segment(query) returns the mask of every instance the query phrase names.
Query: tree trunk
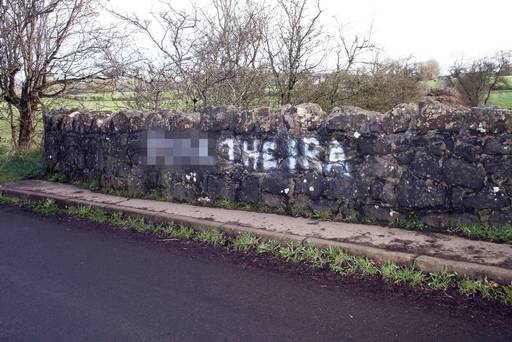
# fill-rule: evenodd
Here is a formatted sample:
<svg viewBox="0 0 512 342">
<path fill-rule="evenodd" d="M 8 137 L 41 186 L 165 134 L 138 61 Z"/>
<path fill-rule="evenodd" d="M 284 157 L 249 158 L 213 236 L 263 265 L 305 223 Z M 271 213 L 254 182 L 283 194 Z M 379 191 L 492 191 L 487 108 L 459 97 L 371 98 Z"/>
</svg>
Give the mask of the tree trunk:
<svg viewBox="0 0 512 342">
<path fill-rule="evenodd" d="M 20 117 L 19 118 L 19 128 L 18 143 L 18 147 L 24 149 L 29 148 L 32 140 L 34 127 L 33 122 L 37 106 L 36 104 L 29 101 L 23 101 L 18 108 Z"/>
<path fill-rule="evenodd" d="M 11 133 L 11 147 L 14 149 L 16 149 L 18 145 L 18 142 L 16 138 L 16 126 L 14 117 L 14 113 L 12 104 L 8 103 L 8 109 L 9 121 Z"/>
</svg>

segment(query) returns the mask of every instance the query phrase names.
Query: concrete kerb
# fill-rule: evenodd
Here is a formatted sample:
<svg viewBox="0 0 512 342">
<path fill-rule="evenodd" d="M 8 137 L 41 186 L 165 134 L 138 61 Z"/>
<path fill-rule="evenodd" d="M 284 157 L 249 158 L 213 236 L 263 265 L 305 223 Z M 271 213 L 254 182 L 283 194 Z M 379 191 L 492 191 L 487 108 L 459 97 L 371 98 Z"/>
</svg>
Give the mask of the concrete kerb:
<svg viewBox="0 0 512 342">
<path fill-rule="evenodd" d="M 415 266 L 419 269 L 425 272 L 437 272 L 446 269 L 456 272 L 461 275 L 467 275 L 473 277 L 486 277 L 502 284 L 512 284 L 512 270 L 494 266 L 460 261 L 451 260 L 422 255 L 415 258 Z"/>
<path fill-rule="evenodd" d="M 445 269 L 456 272 L 461 275 L 466 275 L 476 277 L 487 277 L 503 284 L 512 284 L 512 270 L 495 266 L 459 261 L 409 253 L 388 250 L 379 248 L 356 244 L 276 232 L 260 229 L 245 227 L 241 225 L 166 213 L 134 208 L 115 204 L 87 201 L 75 198 L 67 198 L 62 196 L 16 189 L 0 188 L 0 193 L 7 195 L 33 200 L 53 199 L 61 207 L 68 205 L 82 205 L 100 208 L 109 213 L 115 213 L 119 212 L 131 217 L 137 217 L 141 216 L 155 223 L 161 223 L 172 222 L 176 224 L 183 224 L 197 230 L 215 228 L 229 234 L 240 234 L 245 232 L 252 233 L 263 238 L 289 243 L 296 245 L 307 244 L 322 247 L 336 247 L 355 255 L 369 257 L 381 263 L 393 262 L 403 266 L 413 265 L 424 272 L 436 272 Z"/>
</svg>

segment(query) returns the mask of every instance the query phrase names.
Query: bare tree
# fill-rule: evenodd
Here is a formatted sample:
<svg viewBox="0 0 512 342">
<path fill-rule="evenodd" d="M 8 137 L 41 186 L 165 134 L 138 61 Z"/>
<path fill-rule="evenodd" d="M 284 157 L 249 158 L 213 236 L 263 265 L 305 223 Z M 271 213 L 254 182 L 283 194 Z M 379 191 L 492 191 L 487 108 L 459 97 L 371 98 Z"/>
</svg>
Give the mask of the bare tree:
<svg viewBox="0 0 512 342">
<path fill-rule="evenodd" d="M 440 74 L 440 66 L 437 60 L 433 59 L 430 59 L 426 61 L 421 63 L 420 62 L 418 68 L 421 73 L 424 80 L 434 80 L 438 78 Z"/>
<path fill-rule="evenodd" d="M 199 38 L 200 44 L 196 50 L 196 54 L 198 70 L 192 74 L 199 87 L 201 98 L 205 104 L 214 103 L 228 103 L 238 105 L 245 105 L 257 96 L 262 95 L 261 91 L 265 86 L 265 73 L 261 58 L 261 52 L 265 19 L 263 13 L 257 8 L 256 4 L 249 1 L 243 7 L 238 0 L 213 0 L 213 15 L 203 14 L 204 22 L 200 29 Z"/>
<path fill-rule="evenodd" d="M 471 106 L 479 106 L 488 102 L 491 92 L 498 83 L 503 81 L 504 77 L 508 75 L 512 72 L 512 51 L 502 51 L 491 57 L 487 57 L 473 61 L 469 66 L 459 61 L 454 64 L 451 68 L 450 73 L 452 84 L 462 97 L 466 105 Z"/>
<path fill-rule="evenodd" d="M 95 23 L 96 13 L 94 9 L 95 1 L 87 0 L 0 0 L 0 95 L 10 105 L 16 108 L 19 114 L 18 137 L 18 147 L 25 148 L 30 145 L 34 130 L 36 116 L 44 98 L 55 97 L 64 93 L 69 85 L 75 82 L 96 78 L 101 78 L 108 69 L 104 55 L 113 46 L 112 33 L 110 29 L 99 28 Z"/>
<path fill-rule="evenodd" d="M 192 11 L 178 10 L 173 7 L 170 1 L 162 1 L 160 10 L 151 12 L 149 18 L 144 18 L 134 13 L 121 13 L 110 8 L 110 12 L 116 17 L 134 28 L 152 43 L 157 49 L 158 54 L 154 56 L 149 55 L 140 56 L 139 63 L 134 64 L 125 70 L 125 76 L 134 80 L 131 87 L 135 97 L 143 99 L 149 96 L 155 99 L 160 94 L 151 94 L 151 87 L 147 87 L 144 83 L 156 82 L 160 86 L 156 89 L 158 93 L 169 91 L 173 85 L 178 83 L 185 88 L 186 97 L 195 103 L 196 95 L 188 76 L 193 68 L 193 55 L 195 43 L 194 33 L 197 29 L 198 21 L 197 9 L 193 7 Z M 154 102 L 158 107 L 162 104 Z"/>
<path fill-rule="evenodd" d="M 214 0 L 210 8 L 200 9 L 192 7 L 189 11 L 175 9 L 170 2 L 163 2 L 163 8 L 159 11 L 153 12 L 148 20 L 133 14 L 123 14 L 112 11 L 116 16 L 139 30 L 158 48 L 161 54 L 149 62 L 168 68 L 161 68 L 162 73 L 154 76 L 160 78 L 165 73 L 168 83 L 168 91 L 175 93 L 177 87 L 186 89 L 187 102 L 203 106 L 224 103 L 244 105 L 260 95 L 265 86 L 260 53 L 262 44 L 264 17 L 252 1 L 241 2 L 237 0 Z"/>
<path fill-rule="evenodd" d="M 311 10 L 308 5 L 312 2 L 308 0 L 278 0 L 277 17 L 282 17 L 272 26 L 268 30 L 266 37 L 266 50 L 270 65 L 279 94 L 281 104 L 286 104 L 291 102 L 293 91 L 301 76 L 313 72 L 322 60 L 319 49 L 322 43 L 322 28 L 319 22 L 322 11 L 318 0 L 312 15 L 309 14 Z"/>
<path fill-rule="evenodd" d="M 347 36 L 345 26 L 338 24 L 338 28 L 337 42 L 334 51 L 336 59 L 336 68 L 326 79 L 325 89 L 315 101 L 320 101 L 320 97 L 325 96 L 328 108 L 331 108 L 344 102 L 354 96 L 359 90 L 356 83 L 350 81 L 354 78 L 354 74 L 360 74 L 368 69 L 372 69 L 378 62 L 378 49 L 372 40 L 373 26 L 372 24 L 364 35 L 356 35 L 351 39 Z"/>
</svg>

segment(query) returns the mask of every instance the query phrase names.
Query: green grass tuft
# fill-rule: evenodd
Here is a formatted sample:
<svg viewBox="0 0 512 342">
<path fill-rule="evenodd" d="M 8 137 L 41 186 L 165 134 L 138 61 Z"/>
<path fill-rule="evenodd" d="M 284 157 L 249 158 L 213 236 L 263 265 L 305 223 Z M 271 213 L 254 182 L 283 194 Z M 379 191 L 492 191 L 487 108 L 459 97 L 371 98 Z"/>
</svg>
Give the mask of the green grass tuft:
<svg viewBox="0 0 512 342">
<path fill-rule="evenodd" d="M 149 232 L 153 229 L 153 225 L 145 220 L 143 217 L 128 217 L 127 222 L 128 220 L 127 228 L 134 230 L 140 233 L 145 233 Z"/>
<path fill-rule="evenodd" d="M 312 214 L 307 205 L 306 205 L 302 203 L 295 203 L 290 207 L 290 211 L 293 216 L 298 217 L 310 217 Z"/>
<path fill-rule="evenodd" d="M 436 290 L 441 290 L 445 291 L 451 286 L 452 286 L 457 277 L 457 274 L 453 272 L 449 272 L 445 267 L 441 271 L 437 272 L 430 273 L 430 278 L 428 284 L 430 287 Z"/>
<path fill-rule="evenodd" d="M 324 249 L 324 252 L 328 261 L 329 268 L 333 271 L 341 275 L 347 275 L 346 265 L 351 261 L 351 256 L 344 251 L 331 246 Z"/>
<path fill-rule="evenodd" d="M 512 304 L 512 283 L 511 285 L 502 287 L 502 291 L 500 295 L 500 300 L 503 302 L 507 304 Z"/>
<path fill-rule="evenodd" d="M 40 202 L 36 202 L 32 209 L 37 212 L 46 215 L 53 215 L 58 214 L 60 210 L 53 199 L 47 199 L 45 200 Z"/>
<path fill-rule="evenodd" d="M 413 286 L 418 286 L 425 282 L 425 274 L 412 266 L 408 266 L 410 267 L 400 268 L 398 271 L 398 277 L 399 281 L 408 283 Z"/>
<path fill-rule="evenodd" d="M 380 266 L 379 271 L 382 277 L 386 280 L 394 282 L 399 282 L 400 280 L 399 272 L 399 268 L 396 264 L 392 263 L 387 263 Z"/>
<path fill-rule="evenodd" d="M 500 227 L 496 227 L 475 224 L 471 225 L 461 225 L 457 227 L 447 229 L 449 233 L 461 235 L 471 238 L 475 238 L 484 239 L 492 241 L 499 242 L 512 243 L 512 224 L 505 225 Z"/>
<path fill-rule="evenodd" d="M 404 219 L 398 218 L 393 220 L 392 225 L 393 226 L 399 228 L 410 230 L 417 230 L 422 231 L 428 228 L 428 227 L 424 222 L 419 219 L 415 217 L 412 217 L 408 219 Z"/>
<path fill-rule="evenodd" d="M 262 238 L 256 246 L 256 253 L 261 254 L 275 254 L 278 249 L 280 245 L 280 242 L 275 240 L 263 240 Z"/>
<path fill-rule="evenodd" d="M 331 209 L 329 208 L 321 208 L 323 209 L 315 210 L 314 209 L 313 213 L 312 217 L 316 219 L 325 220 L 329 220 L 333 218 L 333 213 Z"/>
<path fill-rule="evenodd" d="M 311 245 L 307 245 L 299 251 L 302 253 L 302 257 L 303 259 L 308 261 L 312 266 L 317 267 L 324 267 L 328 262 L 328 260 L 325 254 L 323 249 L 319 247 Z"/>
<path fill-rule="evenodd" d="M 144 198 L 149 200 L 153 200 L 171 202 L 174 200 L 174 197 L 168 192 L 158 190 L 154 190 L 152 191 L 144 194 Z"/>
<path fill-rule="evenodd" d="M 47 179 L 50 181 L 55 182 L 67 182 L 67 177 L 65 174 L 57 172 L 47 175 Z"/>
<path fill-rule="evenodd" d="M 222 198 L 216 202 L 216 205 L 221 208 L 228 209 L 238 209 L 239 207 L 236 202 L 233 201 L 225 198 Z"/>
<path fill-rule="evenodd" d="M 195 238 L 199 241 L 216 246 L 219 246 L 224 244 L 225 243 L 225 239 L 224 235 L 220 230 L 216 229 L 205 229 L 198 231 L 195 236 Z"/>
<path fill-rule="evenodd" d="M 372 275 L 377 274 L 379 273 L 379 269 L 372 260 L 366 257 L 354 257 L 352 261 L 355 268 L 360 274 L 365 275 Z"/>
<path fill-rule="evenodd" d="M 294 244 L 289 242 L 289 243 L 282 245 L 280 245 L 277 249 L 277 256 L 282 259 L 286 261 L 296 262 L 294 263 L 300 262 L 301 258 L 297 252 L 297 248 Z"/>
<path fill-rule="evenodd" d="M 351 223 L 353 223 L 360 222 L 361 220 L 360 213 L 355 210 L 350 210 L 345 214 L 339 215 L 341 216 L 341 220 L 344 221 Z"/>
<path fill-rule="evenodd" d="M 237 250 L 240 251 L 247 251 L 256 247 L 259 243 L 260 242 L 260 238 L 255 235 L 251 233 L 244 232 L 236 237 L 232 242 L 233 247 Z"/>
<path fill-rule="evenodd" d="M 459 281 L 458 285 L 458 289 L 461 294 L 468 296 L 474 296 L 478 294 L 485 298 L 494 300 L 498 298 L 499 294 L 498 290 L 499 286 L 497 283 L 490 281 L 486 278 L 482 279 L 472 279 L 466 276 Z"/>
<path fill-rule="evenodd" d="M 69 206 L 65 209 L 65 213 L 69 215 L 83 219 L 87 219 L 99 223 L 105 223 L 107 220 L 107 216 L 104 210 L 91 207 L 92 206 L 83 206 L 77 207 L 73 206 Z"/>
<path fill-rule="evenodd" d="M 195 236 L 195 231 L 189 227 L 182 225 L 178 226 L 180 227 L 172 227 L 168 232 L 170 236 L 180 239 L 191 239 Z"/>
</svg>

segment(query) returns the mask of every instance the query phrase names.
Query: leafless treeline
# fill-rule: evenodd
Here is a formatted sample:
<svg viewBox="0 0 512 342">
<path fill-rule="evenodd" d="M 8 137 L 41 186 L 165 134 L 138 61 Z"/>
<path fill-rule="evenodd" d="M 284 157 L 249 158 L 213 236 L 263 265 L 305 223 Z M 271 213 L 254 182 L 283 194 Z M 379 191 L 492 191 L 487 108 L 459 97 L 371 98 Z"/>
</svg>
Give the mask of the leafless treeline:
<svg viewBox="0 0 512 342">
<path fill-rule="evenodd" d="M 108 8 L 108 3 L 101 0 L 0 0 L 0 119 L 5 119 L 11 128 L 13 145 L 23 147 L 31 145 L 37 115 L 49 104 L 48 99 L 62 96 L 87 82 L 97 86 L 99 80 L 110 85 L 110 90 L 125 98 L 124 102 L 137 109 L 152 110 L 171 107 L 181 110 L 196 110 L 209 105 L 232 104 L 241 107 L 318 102 L 326 111 L 335 106 L 349 104 L 376 110 L 385 110 L 400 102 L 412 101 L 421 96 L 421 80 L 436 77 L 439 71 L 436 63 L 418 64 L 409 59 L 397 61 L 380 60 L 378 49 L 372 39 L 372 28 L 352 35 L 345 33 L 351 28 L 338 23 L 323 12 L 320 0 L 280 0 L 265 3 L 254 0 L 214 0 L 205 8 L 196 7 L 176 8 L 171 0 L 161 0 L 159 9 L 145 17 Z"/>
<path fill-rule="evenodd" d="M 315 101 L 327 110 L 335 106 L 345 104 L 364 105 L 373 109 L 384 109 L 399 102 L 413 100 L 419 96 L 419 81 L 424 77 L 417 64 L 406 61 L 380 61 L 377 46 L 372 42 L 371 28 L 357 35 L 345 35 L 347 28 L 340 24 L 327 26 L 329 17 L 323 11 L 319 0 L 281 0 L 263 5 L 261 1 L 241 0 L 212 0 L 212 5 L 207 8 L 176 9 L 167 1 L 159 11 L 151 13 L 150 19 L 111 10 L 112 14 L 151 42 L 159 50 L 159 54 L 139 54 L 139 61 L 126 66 L 124 87 L 129 90 L 135 106 L 144 109 L 154 109 L 167 106 L 166 99 L 183 104 L 188 110 L 216 104 L 233 104 L 241 107 L 295 103 Z M 381 97 L 377 100 L 367 100 L 368 95 Z M 376 91 L 381 87 L 390 89 L 387 93 Z"/>
</svg>

